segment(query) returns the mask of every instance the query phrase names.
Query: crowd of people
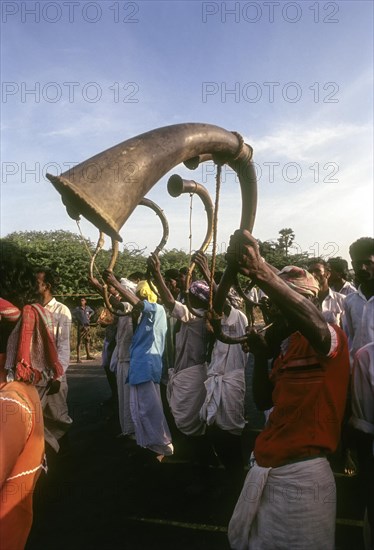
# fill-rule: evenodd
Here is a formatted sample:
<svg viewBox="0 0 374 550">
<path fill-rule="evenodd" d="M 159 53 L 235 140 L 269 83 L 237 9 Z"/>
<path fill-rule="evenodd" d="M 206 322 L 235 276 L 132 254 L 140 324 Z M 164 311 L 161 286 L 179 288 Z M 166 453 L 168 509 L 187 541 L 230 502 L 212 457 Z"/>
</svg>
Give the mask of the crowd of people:
<svg viewBox="0 0 374 550">
<path fill-rule="evenodd" d="M 163 270 L 158 256 L 153 254 L 147 260 L 148 275 L 137 273 L 116 278 L 110 270 L 103 273 L 104 285 L 92 277 L 91 284 L 101 296 L 107 288 L 114 315 L 106 326 L 102 362 L 117 410 L 122 437 L 156 463 L 171 460 L 177 438 L 182 436 L 190 447 L 202 481 L 206 481 L 208 469 L 213 462 L 224 466 L 228 484 L 240 493 L 227 531 L 231 549 L 334 549 L 336 499 L 327 498 L 335 484 L 328 457 L 339 447 L 347 459 L 347 472 L 357 469 L 365 508 L 365 548 L 374 549 L 374 238 L 360 238 L 349 247 L 355 280 L 348 281 L 348 263 L 341 258 L 313 258 L 305 268 L 288 266 L 279 271 L 260 256 L 257 241 L 246 231 L 237 231 L 231 238 L 227 254 L 227 265 L 250 280 L 245 302 L 234 287 L 228 293 L 221 316 L 222 332 L 231 339 L 241 337 L 242 344 L 223 342 L 215 336 L 209 321 L 220 275 L 212 277 L 206 257 L 200 252 L 193 257 L 201 276 L 186 286 L 188 268 Z M 45 444 L 57 454 L 73 421 L 68 414 L 66 371 L 69 365 L 71 312 L 54 298 L 56 278 L 48 268 L 32 269 L 18 252 L 2 242 L 3 263 L 0 272 L 1 455 L 1 547 L 10 550 L 23 549 L 32 523 L 32 491 L 45 464 L 43 458 Z M 245 427 L 246 369 L 250 353 L 253 363 L 253 402 L 266 416 L 266 425 L 258 436 L 251 457 L 243 456 L 242 435 Z M 77 362 L 81 362 L 80 349 L 84 343 L 87 359 L 91 358 L 89 327 L 93 312 L 84 298 L 72 314 L 78 325 Z M 16 490 L 21 481 L 27 483 L 27 491 Z M 245 463 L 250 467 L 244 481 Z"/>
</svg>

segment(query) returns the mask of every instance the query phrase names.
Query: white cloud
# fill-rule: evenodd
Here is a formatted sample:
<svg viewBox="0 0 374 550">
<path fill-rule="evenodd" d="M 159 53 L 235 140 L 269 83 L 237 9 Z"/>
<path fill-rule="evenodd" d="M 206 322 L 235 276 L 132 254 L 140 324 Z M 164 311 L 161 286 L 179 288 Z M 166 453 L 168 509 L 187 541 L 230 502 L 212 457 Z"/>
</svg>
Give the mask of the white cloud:
<svg viewBox="0 0 374 550">
<path fill-rule="evenodd" d="M 331 150 L 335 151 L 340 143 L 364 135 L 369 135 L 371 128 L 370 124 L 360 125 L 343 123 L 336 125 L 321 125 L 313 129 L 309 129 L 308 121 L 301 125 L 290 124 L 285 125 L 276 132 L 268 136 L 263 137 L 259 136 L 258 139 L 254 145 L 255 157 L 268 157 L 270 153 L 275 158 L 287 159 L 291 161 L 312 161 L 321 156 L 326 157 Z M 250 144 L 249 139 L 244 140 Z"/>
</svg>

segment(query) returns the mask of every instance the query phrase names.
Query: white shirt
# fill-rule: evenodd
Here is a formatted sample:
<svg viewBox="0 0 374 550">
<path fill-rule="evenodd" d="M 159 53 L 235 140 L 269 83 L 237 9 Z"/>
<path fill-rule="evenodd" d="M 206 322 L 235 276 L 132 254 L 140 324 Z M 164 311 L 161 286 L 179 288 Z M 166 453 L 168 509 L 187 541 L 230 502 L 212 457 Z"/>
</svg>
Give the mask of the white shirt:
<svg viewBox="0 0 374 550">
<path fill-rule="evenodd" d="M 328 294 L 322 303 L 322 312 L 327 322 L 341 326 L 342 326 L 342 318 L 344 314 L 344 302 L 346 297 L 339 293 L 334 291 L 329 288 Z"/>
<path fill-rule="evenodd" d="M 247 362 L 248 354 L 243 352 L 240 344 L 226 344 L 216 339 L 213 349 L 211 360 L 208 370 L 208 376 L 219 374 L 224 374 L 239 369 L 244 369 Z M 239 310 L 232 307 L 228 318 L 224 315 L 221 322 L 223 334 L 233 337 L 244 336 L 248 322 L 246 316 Z"/>
<path fill-rule="evenodd" d="M 258 298 L 258 292 L 256 287 L 254 286 L 247 292 L 246 293 L 247 298 L 253 302 L 257 303 L 259 301 Z"/>
<path fill-rule="evenodd" d="M 54 332 L 57 350 L 58 358 L 63 368 L 65 373 L 69 365 L 70 355 L 70 343 L 71 313 L 67 306 L 59 302 L 53 297 L 44 307 L 53 314 L 54 322 Z"/>
<path fill-rule="evenodd" d="M 351 358 L 351 364 L 353 364 L 354 356 L 359 349 L 369 343 L 374 342 L 374 295 L 368 301 L 359 287 L 358 291 L 347 296 L 344 303 L 344 309 L 343 328 L 348 337 L 348 341 Z"/>
<path fill-rule="evenodd" d="M 345 282 L 341 288 L 338 292 L 341 294 L 346 296 L 352 293 L 357 291 L 356 287 L 351 283 L 349 281 L 345 281 Z"/>
<path fill-rule="evenodd" d="M 350 424 L 362 432 L 374 435 L 374 341 L 358 350 L 355 357 L 352 375 L 352 415 L 350 419 Z M 374 441 L 373 443 L 373 456 L 374 454 Z"/>
<path fill-rule="evenodd" d="M 267 295 L 263 290 L 259 288 L 257 292 L 258 294 L 258 301 L 260 302 L 262 298 L 266 298 L 268 297 Z"/>
<path fill-rule="evenodd" d="M 181 322 L 180 330 L 175 334 L 175 360 L 174 367 L 175 373 L 186 368 L 197 365 L 201 365 L 205 363 L 207 338 L 206 331 L 205 321 L 204 317 L 200 318 L 194 316 L 189 310 L 187 306 L 175 300 L 174 307 L 170 314 L 175 318 Z M 197 309 L 197 313 L 204 314 L 203 310 Z"/>
</svg>

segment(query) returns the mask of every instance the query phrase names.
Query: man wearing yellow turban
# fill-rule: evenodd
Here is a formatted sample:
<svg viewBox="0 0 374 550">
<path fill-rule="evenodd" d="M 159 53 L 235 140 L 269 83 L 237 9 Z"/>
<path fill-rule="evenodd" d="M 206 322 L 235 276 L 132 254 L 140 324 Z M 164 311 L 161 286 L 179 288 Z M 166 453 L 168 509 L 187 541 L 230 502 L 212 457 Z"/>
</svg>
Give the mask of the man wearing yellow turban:
<svg viewBox="0 0 374 550">
<path fill-rule="evenodd" d="M 130 387 L 130 404 L 131 416 L 134 423 L 137 444 L 156 453 L 159 460 L 164 456 L 173 454 L 170 431 L 163 412 L 160 390 L 160 384 L 162 369 L 162 357 L 164 349 L 167 328 L 166 315 L 163 307 L 157 304 L 157 296 L 151 289 L 146 281 L 140 281 L 137 286 L 135 295 L 120 284 L 111 272 L 107 271 L 103 274 L 108 285 L 112 285 L 123 298 L 133 306 L 133 320 L 134 332 L 130 349 L 130 366 L 128 376 L 128 383 Z"/>
</svg>

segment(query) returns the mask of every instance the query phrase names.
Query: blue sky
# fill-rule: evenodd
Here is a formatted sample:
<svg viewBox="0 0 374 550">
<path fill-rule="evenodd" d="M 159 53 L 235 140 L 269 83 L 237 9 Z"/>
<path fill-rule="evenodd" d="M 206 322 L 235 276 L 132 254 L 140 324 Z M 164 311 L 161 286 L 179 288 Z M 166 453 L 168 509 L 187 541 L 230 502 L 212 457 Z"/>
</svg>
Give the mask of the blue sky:
<svg viewBox="0 0 374 550">
<path fill-rule="evenodd" d="M 68 217 L 59 195 L 45 178 L 45 171 L 57 173 L 131 137 L 161 126 L 185 122 L 206 122 L 239 132 L 253 148 L 259 182 L 258 212 L 253 234 L 261 240 L 276 239 L 280 228 L 291 227 L 295 231 L 297 247 L 312 254 L 348 256 L 349 243 L 373 232 L 373 45 L 372 41 L 373 5 L 371 1 L 308 2 L 212 2 L 188 1 L 88 2 L 3 2 L 2 7 L 2 139 L 1 236 L 13 231 L 66 229 L 77 233 L 76 223 Z M 204 184 L 214 197 L 215 180 L 213 166 L 204 165 L 194 172 L 178 166 L 158 182 L 148 195 L 163 208 L 171 226 L 167 248 L 189 249 L 189 196 L 173 199 L 167 195 L 166 182 L 172 172 Z M 218 248 L 223 252 L 229 236 L 240 223 L 240 189 L 229 169 L 224 171 L 219 213 Z M 151 251 L 160 239 L 161 229 L 157 218 L 139 206 L 121 232 L 124 242 Z M 193 203 L 192 248 L 198 247 L 205 233 L 204 210 L 196 197 Z M 97 231 L 89 222 L 81 221 L 84 234 L 96 241 Z"/>
</svg>

